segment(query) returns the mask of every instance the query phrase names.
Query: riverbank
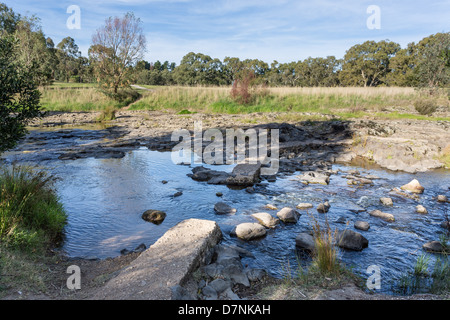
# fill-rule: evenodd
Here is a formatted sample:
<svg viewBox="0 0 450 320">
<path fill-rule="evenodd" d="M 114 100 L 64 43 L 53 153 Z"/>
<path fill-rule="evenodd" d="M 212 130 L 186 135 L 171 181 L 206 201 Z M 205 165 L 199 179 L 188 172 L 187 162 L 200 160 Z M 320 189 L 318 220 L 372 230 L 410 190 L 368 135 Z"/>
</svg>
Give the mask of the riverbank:
<svg viewBox="0 0 450 320">
<path fill-rule="evenodd" d="M 212 128 L 280 128 L 280 175 L 289 174 L 299 170 L 330 170 L 333 163 L 349 163 L 358 159 L 392 170 L 401 170 L 411 172 L 425 171 L 446 166 L 445 158 L 448 152 L 449 130 L 449 123 L 444 121 L 394 120 L 377 120 L 363 119 L 352 121 L 341 121 L 323 115 L 324 121 L 303 121 L 303 114 L 291 113 L 274 113 L 239 115 L 178 114 L 154 111 L 117 111 L 115 120 L 105 123 L 97 123 L 98 113 L 52 113 L 43 119 L 33 124 L 32 128 L 59 128 L 51 135 L 63 141 L 69 137 L 77 138 L 71 128 L 82 128 L 99 129 L 92 133 L 92 141 L 71 145 L 62 143 L 45 156 L 56 159 L 65 160 L 93 157 L 104 158 L 122 157 L 127 151 L 143 147 L 158 151 L 171 150 L 175 143 L 171 141 L 171 134 L 173 130 L 184 128 L 193 131 L 194 121 L 202 121 L 203 129 Z M 20 299 L 88 299 L 92 292 L 100 288 L 120 271 L 140 255 L 136 253 L 116 258 L 96 261 L 84 260 L 57 259 L 57 263 L 52 261 L 47 267 L 56 272 L 47 280 L 50 288 L 45 293 L 11 292 L 5 298 Z M 299 288 L 275 279 L 257 285 L 255 291 L 247 290 L 242 292 L 246 298 L 269 299 L 340 299 L 432 299 L 443 297 L 430 295 L 422 295 L 410 297 L 398 297 L 368 294 L 354 285 L 340 284 L 338 288 Z M 81 265 L 84 280 L 83 291 L 75 292 L 66 289 L 67 267 L 73 264 Z M 36 141 L 40 137 L 32 134 L 27 139 Z M 39 162 L 39 156 L 33 160 Z"/>
<path fill-rule="evenodd" d="M 433 169 L 450 167 L 450 121 L 402 120 L 375 120 L 368 118 L 353 120 L 338 120 L 331 116 L 317 114 L 318 120 L 309 120 L 311 114 L 288 112 L 245 114 L 234 115 L 224 114 L 177 114 L 172 112 L 120 110 L 116 112 L 114 120 L 98 123 L 100 112 L 85 112 L 71 113 L 51 112 L 44 118 L 32 124 L 32 128 L 43 127 L 97 126 L 107 130 L 106 140 L 96 145 L 102 149 L 118 150 L 122 148 L 135 148 L 146 144 L 150 149 L 159 151 L 170 150 L 178 143 L 171 141 L 172 131 L 181 129 L 194 130 L 194 123 L 200 121 L 204 130 L 211 128 L 217 128 L 223 130 L 233 128 L 280 129 L 280 155 L 282 171 L 299 163 L 299 155 L 303 156 L 301 160 L 310 159 L 313 164 L 322 161 L 330 163 L 339 162 L 348 163 L 358 158 L 362 158 L 389 170 L 411 172 L 421 172 Z M 68 152 L 76 153 L 84 150 L 68 149 Z M 90 145 L 89 150 L 93 150 L 97 146 Z"/>
</svg>

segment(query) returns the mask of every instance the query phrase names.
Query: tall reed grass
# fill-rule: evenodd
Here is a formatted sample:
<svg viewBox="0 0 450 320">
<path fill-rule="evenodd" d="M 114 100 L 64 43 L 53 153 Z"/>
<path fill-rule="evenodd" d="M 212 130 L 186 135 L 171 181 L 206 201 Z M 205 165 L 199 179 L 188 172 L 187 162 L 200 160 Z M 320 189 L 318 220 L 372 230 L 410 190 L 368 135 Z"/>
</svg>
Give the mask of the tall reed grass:
<svg viewBox="0 0 450 320">
<path fill-rule="evenodd" d="M 35 250 L 43 248 L 57 241 L 62 237 L 67 218 L 66 214 L 56 195 L 52 187 L 53 179 L 44 172 L 28 167 L 22 166 L 0 167 L 0 239 L 2 243 L 16 247 L 26 249 Z"/>
</svg>

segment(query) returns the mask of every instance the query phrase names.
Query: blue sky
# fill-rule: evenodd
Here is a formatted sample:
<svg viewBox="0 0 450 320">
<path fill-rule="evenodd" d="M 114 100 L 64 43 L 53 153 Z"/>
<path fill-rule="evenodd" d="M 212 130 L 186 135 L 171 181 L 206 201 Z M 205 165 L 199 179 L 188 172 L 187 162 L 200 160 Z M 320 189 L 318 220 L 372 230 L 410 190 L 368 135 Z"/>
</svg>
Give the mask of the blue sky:
<svg viewBox="0 0 450 320">
<path fill-rule="evenodd" d="M 111 0 L 57 0 L 38 1 L 26 0 L 0 0 L 17 12 L 26 15 L 36 14 L 40 18 L 44 33 L 52 38 L 56 44 L 67 36 L 73 37 L 84 55 L 87 55 L 93 33 L 103 24 L 105 19 L 111 16 L 123 16 L 127 11 L 131 11 L 142 20 L 147 42 L 146 60 L 151 61 L 161 60 L 179 63 L 182 57 L 189 52 L 200 52 L 222 60 L 227 56 L 242 58 L 257 58 L 270 63 L 274 60 L 281 62 L 297 61 L 311 57 L 323 57 L 333 55 L 340 59 L 351 46 L 369 40 L 389 40 L 397 42 L 403 47 L 412 42 L 416 42 L 431 34 L 450 31 L 450 0 L 424 1 L 396 1 L 374 0 L 369 1 L 335 0 L 304 1 L 300 0 Z M 69 5 L 78 5 L 81 10 L 81 30 L 71 30 L 67 28 L 66 22 L 70 15 L 66 12 Z M 366 10 L 371 4 L 380 7 L 381 29 L 368 29 L 366 22 L 370 15 Z"/>
</svg>

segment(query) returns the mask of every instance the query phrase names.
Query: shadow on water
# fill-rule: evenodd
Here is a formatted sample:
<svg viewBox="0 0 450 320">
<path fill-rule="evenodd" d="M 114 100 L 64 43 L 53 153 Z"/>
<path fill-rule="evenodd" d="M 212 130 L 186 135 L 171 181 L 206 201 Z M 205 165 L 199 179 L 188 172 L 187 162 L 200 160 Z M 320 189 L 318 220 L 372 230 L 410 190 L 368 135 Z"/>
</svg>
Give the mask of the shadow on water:
<svg viewBox="0 0 450 320">
<path fill-rule="evenodd" d="M 243 222 L 256 222 L 250 214 L 263 211 L 276 215 L 276 211 L 271 211 L 264 207 L 269 203 L 279 208 L 294 207 L 299 203 L 306 202 L 313 204 L 314 208 L 326 198 L 332 206 L 326 217 L 334 229 L 351 229 L 362 233 L 369 241 L 369 247 L 360 252 L 340 251 L 340 259 L 357 273 L 367 277 L 366 269 L 374 264 L 381 268 L 382 291 L 389 293 L 398 279 L 413 266 L 419 255 L 423 254 L 422 245 L 426 242 L 438 239 L 444 231 L 440 226 L 448 204 L 438 203 L 434 198 L 439 194 L 449 195 L 450 172 L 443 170 L 415 174 L 387 171 L 375 166 L 359 163 L 348 166 L 336 164 L 321 166 L 333 171 L 329 185 L 303 184 L 295 176 L 301 173 L 300 169 L 320 168 L 321 163 L 329 161 L 345 148 L 339 143 L 351 134 L 346 123 L 330 122 L 326 123 L 306 123 L 302 126 L 271 124 L 254 128 L 280 128 L 281 155 L 283 159 L 302 157 L 303 162 L 287 161 L 275 182 L 263 181 L 255 186 L 255 192 L 195 181 L 187 176 L 196 165 L 177 165 L 172 162 L 170 152 L 158 152 L 171 149 L 170 135 L 152 139 L 143 137 L 141 141 L 125 151 L 123 157 L 111 158 L 84 157 L 73 160 L 58 160 L 58 156 L 68 147 L 76 148 L 87 143 L 94 145 L 111 138 L 109 128 L 98 130 L 75 129 L 33 130 L 27 139 L 14 150 L 3 155 L 7 162 L 30 162 L 47 168 L 51 173 L 59 178 L 55 186 L 69 218 L 63 250 L 69 257 L 92 257 L 103 258 L 119 256 L 122 249 L 132 250 L 143 243 L 148 247 L 164 234 L 167 230 L 182 220 L 193 218 L 215 220 L 223 231 L 225 243 L 243 247 L 254 253 L 254 258 L 244 258 L 243 262 L 251 267 L 266 268 L 273 276 L 282 277 L 287 260 L 293 266 L 297 262 L 295 240 L 297 234 L 311 229 L 308 214 L 304 211 L 297 224 L 280 224 L 276 229 L 268 230 L 267 236 L 259 240 L 244 242 L 229 235 L 234 226 Z M 391 190 L 407 183 L 417 178 L 427 191 L 416 201 L 394 194 Z M 358 170 L 361 175 L 377 176 L 372 185 L 348 186 L 345 176 L 351 170 Z M 161 225 L 149 224 L 140 217 L 148 209 L 161 210 L 168 214 Z M 222 200 L 238 210 L 234 215 L 217 215 L 214 211 L 214 204 Z M 376 209 L 391 213 L 396 217 L 395 223 L 388 223 L 367 214 Z M 355 230 L 353 225 L 356 220 L 368 221 L 371 227 L 367 232 Z M 392 197 L 394 207 L 384 207 L 380 202 L 380 197 Z M 233 166 L 211 166 L 202 164 L 206 167 L 231 173 Z M 420 215 L 415 212 L 416 204 L 423 204 L 430 214 Z M 357 205 L 367 211 L 356 213 L 349 209 Z M 311 213 L 321 221 L 326 218 L 312 209 Z M 182 192 L 181 196 L 173 197 L 178 192 Z"/>
</svg>

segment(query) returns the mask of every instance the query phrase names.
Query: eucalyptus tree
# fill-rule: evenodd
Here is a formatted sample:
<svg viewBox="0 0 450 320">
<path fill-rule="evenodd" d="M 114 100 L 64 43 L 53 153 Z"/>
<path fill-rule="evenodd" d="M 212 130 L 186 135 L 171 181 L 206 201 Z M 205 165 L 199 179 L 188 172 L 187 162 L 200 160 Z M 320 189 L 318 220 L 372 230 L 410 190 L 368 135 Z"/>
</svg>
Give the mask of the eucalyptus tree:
<svg viewBox="0 0 450 320">
<path fill-rule="evenodd" d="M 89 50 L 89 57 L 94 68 L 97 80 L 102 88 L 108 92 L 112 92 L 113 96 L 117 96 L 118 90 L 129 86 L 132 75 L 132 68 L 140 59 L 141 61 L 146 48 L 146 40 L 140 19 L 136 17 L 133 13 L 129 12 L 122 17 L 110 17 L 105 21 L 105 25 L 98 29 L 92 38 L 92 44 Z"/>
</svg>

